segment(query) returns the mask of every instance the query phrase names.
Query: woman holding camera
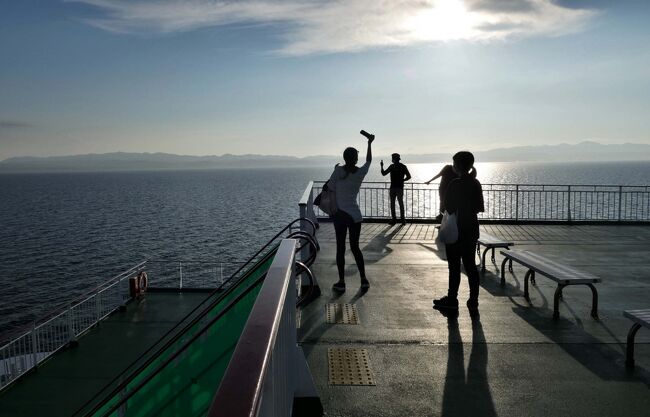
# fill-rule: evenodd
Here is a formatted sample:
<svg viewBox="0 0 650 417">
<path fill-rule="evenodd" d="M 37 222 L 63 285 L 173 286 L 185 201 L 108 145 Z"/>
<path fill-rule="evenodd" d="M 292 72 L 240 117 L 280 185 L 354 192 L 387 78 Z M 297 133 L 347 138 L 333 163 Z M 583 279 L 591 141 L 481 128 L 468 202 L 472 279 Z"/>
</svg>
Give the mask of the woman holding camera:
<svg viewBox="0 0 650 417">
<path fill-rule="evenodd" d="M 345 244 L 346 236 L 349 230 L 349 237 L 350 247 L 356 262 L 361 279 L 361 289 L 366 290 L 370 287 L 365 272 L 364 258 L 359 246 L 359 241 L 363 217 L 357 202 L 357 197 L 363 180 L 367 174 L 372 160 L 371 145 L 374 140 L 375 136 L 362 130 L 361 132 L 367 139 L 366 163 L 360 167 L 357 167 L 358 157 L 358 152 L 355 148 L 349 147 L 344 150 L 343 157 L 345 162 L 344 166 L 336 165 L 328 183 L 330 191 L 334 192 L 336 204 L 332 214 L 336 237 L 336 260 L 339 278 L 338 282 L 333 285 L 333 290 L 340 292 L 345 292 Z"/>
</svg>

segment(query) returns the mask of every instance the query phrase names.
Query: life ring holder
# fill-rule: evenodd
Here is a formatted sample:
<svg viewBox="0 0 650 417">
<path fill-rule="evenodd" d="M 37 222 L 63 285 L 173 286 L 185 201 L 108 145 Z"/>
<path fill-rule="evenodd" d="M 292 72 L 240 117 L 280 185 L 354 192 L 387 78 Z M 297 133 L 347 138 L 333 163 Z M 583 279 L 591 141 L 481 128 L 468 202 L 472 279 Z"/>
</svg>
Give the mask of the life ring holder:
<svg viewBox="0 0 650 417">
<path fill-rule="evenodd" d="M 138 274 L 137 278 L 138 288 L 141 294 L 142 293 L 146 292 L 148 285 L 148 276 L 146 272 L 142 271 Z"/>
</svg>

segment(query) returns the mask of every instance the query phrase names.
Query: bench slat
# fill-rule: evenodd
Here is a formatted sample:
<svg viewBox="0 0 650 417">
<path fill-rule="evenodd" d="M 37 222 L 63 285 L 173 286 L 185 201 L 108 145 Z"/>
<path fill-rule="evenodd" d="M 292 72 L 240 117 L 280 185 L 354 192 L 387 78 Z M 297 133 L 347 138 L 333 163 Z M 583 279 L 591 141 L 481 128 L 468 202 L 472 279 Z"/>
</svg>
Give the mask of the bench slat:
<svg viewBox="0 0 650 417">
<path fill-rule="evenodd" d="M 481 232 L 478 241 L 481 245 L 486 246 L 504 247 L 509 246 L 514 246 L 514 242 L 510 242 L 496 237 L 487 233 Z"/>
<path fill-rule="evenodd" d="M 645 327 L 650 327 L 650 309 L 645 309 L 643 310 L 628 310 L 624 311 L 624 316 L 639 324 L 643 325 Z"/>
<path fill-rule="evenodd" d="M 594 283 L 601 282 L 601 279 L 593 274 L 560 264 L 541 255 L 532 252 L 521 250 L 513 250 L 509 251 L 501 251 L 502 255 L 519 263 L 557 282 L 569 283 Z"/>
</svg>

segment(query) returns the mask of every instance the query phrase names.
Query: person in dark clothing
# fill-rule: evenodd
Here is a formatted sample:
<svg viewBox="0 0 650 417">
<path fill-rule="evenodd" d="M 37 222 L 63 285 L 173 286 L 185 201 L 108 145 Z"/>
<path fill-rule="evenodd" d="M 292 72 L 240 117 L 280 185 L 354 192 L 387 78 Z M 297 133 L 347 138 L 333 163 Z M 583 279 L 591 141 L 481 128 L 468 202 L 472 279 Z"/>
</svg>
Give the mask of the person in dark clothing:
<svg viewBox="0 0 650 417">
<path fill-rule="evenodd" d="M 428 184 L 427 185 L 439 178 L 440 178 L 439 190 L 439 215 L 435 218 L 439 223 L 442 219 L 442 215 L 446 209 L 445 204 L 445 197 L 446 191 L 451 181 L 459 177 L 459 176 L 454 170 L 452 165 L 445 165 L 438 174 L 424 184 Z M 476 170 L 473 166 L 469 174 L 475 178 L 476 178 L 477 174 Z"/>
<path fill-rule="evenodd" d="M 479 278 L 474 255 L 479 234 L 479 224 L 477 214 L 484 211 L 484 202 L 481 184 L 470 172 L 474 163 L 474 157 L 470 152 L 462 151 L 455 154 L 453 158 L 454 162 L 453 168 L 459 177 L 449 183 L 445 196 L 445 207 L 448 213 L 456 214 L 458 229 L 458 241 L 452 244 L 445 245 L 449 271 L 449 287 L 447 296 L 433 300 L 434 308 L 458 310 L 458 302 L 457 298 L 460 281 L 461 260 L 468 278 L 470 293 L 467 305 L 472 315 L 478 312 Z"/>
<path fill-rule="evenodd" d="M 389 189 L 391 213 L 392 219 L 388 222 L 392 227 L 396 222 L 395 200 L 397 199 L 400 209 L 400 216 L 402 225 L 406 224 L 404 217 L 404 204 L 403 200 L 404 188 L 404 182 L 411 179 L 411 175 L 406 166 L 400 162 L 401 156 L 397 153 L 392 153 L 392 163 L 385 171 L 383 160 L 380 161 L 381 173 L 384 176 L 390 173 L 391 182 L 390 191 Z"/>
</svg>

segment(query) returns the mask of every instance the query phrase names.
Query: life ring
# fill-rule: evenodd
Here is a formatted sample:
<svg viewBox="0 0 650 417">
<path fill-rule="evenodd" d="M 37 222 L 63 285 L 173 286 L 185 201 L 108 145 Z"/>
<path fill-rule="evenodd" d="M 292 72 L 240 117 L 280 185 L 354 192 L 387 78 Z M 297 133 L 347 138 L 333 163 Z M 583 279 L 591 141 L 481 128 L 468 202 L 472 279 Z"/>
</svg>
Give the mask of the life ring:
<svg viewBox="0 0 650 417">
<path fill-rule="evenodd" d="M 141 271 L 138 275 L 137 277 L 138 289 L 140 293 L 144 293 L 146 291 L 148 284 L 148 276 L 146 272 L 145 271 Z"/>
</svg>

